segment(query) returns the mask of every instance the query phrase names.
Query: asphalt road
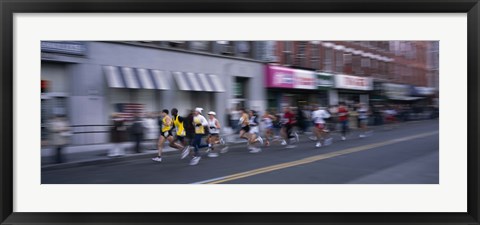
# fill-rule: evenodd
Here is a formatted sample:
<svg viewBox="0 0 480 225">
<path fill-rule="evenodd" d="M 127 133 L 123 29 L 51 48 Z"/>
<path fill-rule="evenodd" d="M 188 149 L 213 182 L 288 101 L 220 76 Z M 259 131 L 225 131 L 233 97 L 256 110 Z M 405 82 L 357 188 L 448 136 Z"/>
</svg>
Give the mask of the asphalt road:
<svg viewBox="0 0 480 225">
<path fill-rule="evenodd" d="M 181 160 L 179 153 L 172 153 L 164 156 L 164 161 L 160 163 L 152 161 L 151 157 L 137 158 L 125 161 L 53 170 L 42 171 L 42 184 L 180 184 L 203 183 L 234 184 L 439 184 L 439 127 L 438 120 L 429 120 L 403 124 L 393 129 L 389 130 L 379 127 L 375 128 L 373 135 L 366 138 L 359 138 L 358 133 L 354 132 L 349 134 L 346 141 L 341 141 L 338 134 L 331 135 L 336 139 L 333 144 L 327 147 L 315 148 L 315 142 L 309 140 L 305 135 L 295 149 L 287 149 L 279 144 L 275 144 L 270 147 L 264 147 L 262 152 L 255 154 L 249 153 L 245 145 L 231 147 L 229 152 L 217 158 L 209 158 L 204 156 L 197 166 L 189 166 L 189 159 Z"/>
</svg>

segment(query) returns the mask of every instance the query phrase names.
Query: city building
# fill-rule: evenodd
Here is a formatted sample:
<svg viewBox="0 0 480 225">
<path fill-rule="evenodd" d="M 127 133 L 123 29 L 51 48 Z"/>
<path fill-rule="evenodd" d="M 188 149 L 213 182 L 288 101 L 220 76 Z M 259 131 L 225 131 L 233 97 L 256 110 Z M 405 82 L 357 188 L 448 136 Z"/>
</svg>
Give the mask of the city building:
<svg viewBox="0 0 480 225">
<path fill-rule="evenodd" d="M 438 74 L 432 75 L 432 68 L 427 65 L 427 58 L 431 56 L 432 51 L 429 51 L 429 46 L 439 42 L 419 41 L 277 41 L 275 47 L 275 57 L 276 61 L 272 63 L 276 68 L 283 67 L 283 70 L 293 69 L 302 74 L 313 73 L 320 77 L 332 77 L 334 82 L 325 81 L 334 85 L 326 86 L 317 91 L 308 88 L 308 92 L 301 88 L 283 86 L 281 91 L 268 85 L 269 107 L 282 104 L 299 105 L 311 103 L 318 103 L 322 105 L 337 105 L 340 101 L 348 104 L 361 103 L 371 104 L 381 101 L 390 101 L 408 103 L 424 99 L 429 99 L 439 87 L 432 86 L 432 80 L 438 79 Z M 326 79 L 317 79 L 318 84 Z M 298 79 L 293 78 L 293 83 Z M 270 75 L 266 73 L 267 79 Z"/>
<path fill-rule="evenodd" d="M 255 59 L 254 42 L 229 42 L 225 41 L 211 42 L 198 41 L 186 42 L 180 41 L 140 42 L 59 42 L 43 41 L 42 48 L 41 79 L 42 83 L 42 136 L 46 138 L 45 125 L 49 118 L 56 113 L 66 114 L 74 129 L 73 144 L 95 144 L 109 142 L 110 115 L 114 112 L 120 112 L 123 116 L 131 118 L 136 113 L 155 112 L 176 107 L 182 115 L 197 107 L 203 107 L 205 112 L 216 111 L 218 117 L 223 124 L 227 124 L 226 114 L 233 106 L 243 106 L 263 111 L 266 97 L 263 87 L 264 62 Z"/>
</svg>

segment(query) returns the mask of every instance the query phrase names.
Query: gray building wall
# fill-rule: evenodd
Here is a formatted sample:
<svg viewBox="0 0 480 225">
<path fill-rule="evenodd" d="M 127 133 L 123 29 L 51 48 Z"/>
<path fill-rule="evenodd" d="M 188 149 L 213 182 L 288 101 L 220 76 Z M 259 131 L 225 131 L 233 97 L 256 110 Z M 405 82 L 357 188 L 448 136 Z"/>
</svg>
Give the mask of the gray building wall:
<svg viewBox="0 0 480 225">
<path fill-rule="evenodd" d="M 87 42 L 88 54 L 82 63 L 69 65 L 66 70 L 70 87 L 69 107 L 71 123 L 75 125 L 105 125 L 110 124 L 109 116 L 113 109 L 110 100 L 119 91 L 127 95 L 134 91 L 125 89 L 112 90 L 108 87 L 101 65 L 121 66 L 137 68 L 156 69 L 171 72 L 177 71 L 214 74 L 218 76 L 226 89 L 225 93 L 214 93 L 210 95 L 199 93 L 189 94 L 179 90 L 172 75 L 170 73 L 167 80 L 172 90 L 143 90 L 152 92 L 155 99 L 154 105 L 149 108 L 158 111 L 164 108 L 170 109 L 177 106 L 183 100 L 190 103 L 190 107 L 202 106 L 190 101 L 189 97 L 200 95 L 209 101 L 215 100 L 214 109 L 204 109 L 217 111 L 217 116 L 226 127 L 226 109 L 231 107 L 230 100 L 233 96 L 233 86 L 236 76 L 249 78 L 247 85 L 247 106 L 263 111 L 266 106 L 266 92 L 264 88 L 264 65 L 260 62 L 226 58 L 144 47 L 119 43 L 103 42 Z M 108 134 L 86 133 L 77 135 L 73 139 L 74 144 L 91 144 L 108 142 Z M 86 132 L 94 130 L 101 130 L 106 128 L 91 126 L 76 129 L 80 132 Z M 181 114 L 187 109 L 178 107 Z M 42 67 L 49 63 L 43 62 Z M 131 99 L 133 104 L 137 99 Z"/>
</svg>

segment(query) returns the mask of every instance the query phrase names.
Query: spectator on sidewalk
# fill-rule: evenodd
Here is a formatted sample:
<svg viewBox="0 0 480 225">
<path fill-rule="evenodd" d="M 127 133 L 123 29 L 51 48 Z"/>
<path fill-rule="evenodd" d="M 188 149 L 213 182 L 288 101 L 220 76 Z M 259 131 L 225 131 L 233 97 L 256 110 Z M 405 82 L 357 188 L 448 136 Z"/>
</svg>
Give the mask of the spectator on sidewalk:
<svg viewBox="0 0 480 225">
<path fill-rule="evenodd" d="M 122 145 L 126 140 L 127 142 L 127 129 L 124 122 L 125 122 L 123 118 L 122 119 L 118 113 L 114 113 L 112 116 L 112 121 L 113 125 L 111 131 L 111 142 L 113 143 L 113 147 L 109 152 L 108 156 L 110 157 L 114 157 L 121 156 L 125 154 L 125 150 L 124 150 Z"/>
<path fill-rule="evenodd" d="M 133 137 L 133 139 L 135 143 L 135 152 L 137 153 L 141 153 L 141 142 L 143 141 L 144 131 L 144 127 L 142 121 L 142 120 L 139 115 L 136 115 L 133 122 L 131 129 Z"/>
<path fill-rule="evenodd" d="M 145 134 L 144 139 L 148 141 L 149 147 L 148 145 L 148 149 L 156 149 L 157 140 L 159 135 L 158 130 L 159 132 L 159 129 L 156 118 L 154 113 L 148 113 L 146 117 L 145 117 L 143 121 L 143 125 L 145 128 Z"/>
<path fill-rule="evenodd" d="M 56 163 L 60 163 L 64 162 L 64 160 L 62 156 L 62 149 L 69 143 L 69 139 L 71 135 L 70 128 L 70 126 L 67 120 L 64 116 L 63 114 L 56 113 L 49 123 L 49 124 L 48 128 L 50 132 L 50 142 L 52 146 L 56 151 L 56 156 L 55 154 L 56 162 Z"/>
</svg>

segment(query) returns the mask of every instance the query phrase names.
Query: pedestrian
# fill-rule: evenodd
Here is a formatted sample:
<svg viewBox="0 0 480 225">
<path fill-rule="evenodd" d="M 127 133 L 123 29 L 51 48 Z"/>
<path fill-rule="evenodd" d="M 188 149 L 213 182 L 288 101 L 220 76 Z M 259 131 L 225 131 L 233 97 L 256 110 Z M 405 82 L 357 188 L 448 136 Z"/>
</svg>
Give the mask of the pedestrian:
<svg viewBox="0 0 480 225">
<path fill-rule="evenodd" d="M 55 159 L 56 163 L 60 163 L 64 162 L 62 151 L 65 146 L 69 143 L 69 140 L 72 134 L 70 126 L 67 120 L 64 115 L 60 113 L 56 113 L 54 117 L 50 120 L 49 124 L 48 129 L 50 133 L 50 141 L 51 145 L 55 150 Z"/>
<path fill-rule="evenodd" d="M 203 108 L 201 108 L 197 107 L 194 112 L 193 123 L 195 127 L 195 133 L 193 141 L 194 152 L 194 156 L 191 161 L 189 165 L 197 165 L 199 162 L 201 158 L 199 151 L 202 148 L 208 147 L 208 144 L 202 144 L 201 142 L 202 138 L 205 134 L 205 127 L 208 126 L 208 121 L 201 114 L 203 110 Z"/>
<path fill-rule="evenodd" d="M 259 132 L 259 126 L 257 115 L 255 111 L 254 110 L 250 110 L 249 115 L 249 132 L 250 134 L 248 140 L 248 144 L 250 152 L 251 153 L 256 153 L 261 152 L 260 148 L 254 146 L 256 142 L 257 143 L 263 144 L 263 139 L 260 137 Z"/>
<path fill-rule="evenodd" d="M 186 144 L 191 147 L 193 147 L 193 141 L 195 132 L 195 128 L 193 124 L 194 110 L 187 110 L 187 115 L 185 118 L 184 124 L 186 133 Z"/>
<path fill-rule="evenodd" d="M 322 141 L 323 139 L 323 145 L 327 146 L 331 144 L 332 142 L 332 138 L 328 137 L 327 138 L 328 132 L 325 120 L 326 119 L 330 118 L 330 114 L 325 110 L 317 106 L 314 112 L 312 113 L 312 117 L 314 121 L 315 125 L 315 133 L 317 142 L 315 146 L 317 148 L 322 146 L 321 140 Z"/>
<path fill-rule="evenodd" d="M 170 147 L 176 148 L 180 150 L 181 149 L 182 150 L 181 155 L 181 159 L 183 159 L 187 157 L 189 153 L 189 146 L 185 138 L 186 136 L 185 122 L 185 118 L 181 116 L 178 115 L 178 109 L 174 108 L 171 111 L 173 119 L 173 124 L 176 131 L 174 137 L 175 135 L 175 137 L 171 143 L 170 141 Z M 180 142 L 179 143 L 181 144 L 174 144 L 176 143 Z"/>
<path fill-rule="evenodd" d="M 292 135 L 292 130 L 296 122 L 295 119 L 295 115 L 290 107 L 284 107 L 284 114 L 282 120 L 283 127 L 282 128 L 282 132 L 284 140 L 284 142 L 282 142 L 282 145 L 287 145 L 286 148 L 294 148 L 297 146 L 291 145 L 291 139 L 295 137 L 297 143 L 299 140 L 298 134 L 296 134 Z"/>
<path fill-rule="evenodd" d="M 345 103 L 341 102 L 338 108 L 338 119 L 341 126 L 341 133 L 342 135 L 341 140 L 344 141 L 346 140 L 346 134 L 348 130 L 348 121 L 349 113 L 347 108 L 345 105 Z"/>
<path fill-rule="evenodd" d="M 362 138 L 369 136 L 371 133 L 368 129 L 368 119 L 370 112 L 369 110 L 364 103 L 361 103 L 358 109 L 357 109 L 359 121 L 360 133 L 359 137 Z"/>
<path fill-rule="evenodd" d="M 144 128 L 143 123 L 139 115 L 135 115 L 135 116 L 131 129 L 132 136 L 135 143 L 135 152 L 137 153 L 141 153 L 141 143 L 143 140 L 144 132 Z"/>
<path fill-rule="evenodd" d="M 151 113 L 147 113 L 147 114 L 143 120 L 143 125 L 145 128 L 145 133 L 144 138 L 148 143 L 147 149 L 156 149 L 156 141 L 158 137 L 159 133 L 159 128 L 157 122 L 155 118 L 155 115 L 152 111 Z"/>
<path fill-rule="evenodd" d="M 125 150 L 123 148 L 123 143 L 128 140 L 127 139 L 127 128 L 125 124 L 125 120 L 117 113 L 113 113 L 112 116 L 112 125 L 113 123 L 111 130 L 111 142 L 113 143 L 113 147 L 109 152 L 108 156 L 111 157 L 116 157 L 121 156 L 125 154 Z"/>
</svg>

